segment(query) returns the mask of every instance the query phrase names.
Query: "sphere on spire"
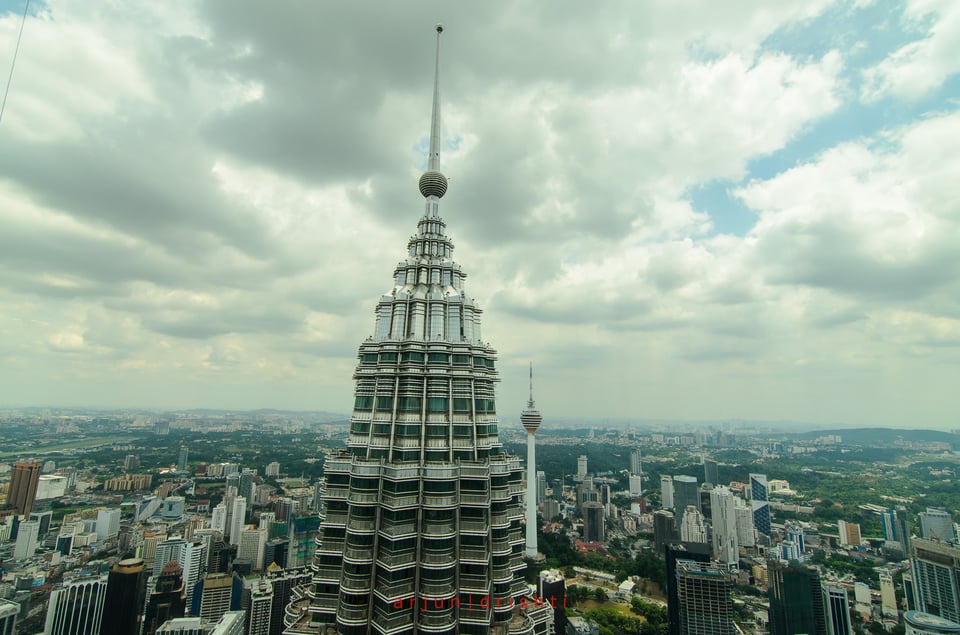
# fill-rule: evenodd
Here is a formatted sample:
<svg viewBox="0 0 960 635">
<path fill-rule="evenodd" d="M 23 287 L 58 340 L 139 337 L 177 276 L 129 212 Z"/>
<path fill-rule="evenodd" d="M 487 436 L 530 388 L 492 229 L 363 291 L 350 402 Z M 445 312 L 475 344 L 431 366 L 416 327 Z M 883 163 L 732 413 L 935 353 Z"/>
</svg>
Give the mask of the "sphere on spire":
<svg viewBox="0 0 960 635">
<path fill-rule="evenodd" d="M 420 192 L 425 198 L 433 196 L 441 199 L 447 190 L 448 184 L 445 176 L 437 170 L 427 170 L 420 178 L 418 183 Z"/>
</svg>

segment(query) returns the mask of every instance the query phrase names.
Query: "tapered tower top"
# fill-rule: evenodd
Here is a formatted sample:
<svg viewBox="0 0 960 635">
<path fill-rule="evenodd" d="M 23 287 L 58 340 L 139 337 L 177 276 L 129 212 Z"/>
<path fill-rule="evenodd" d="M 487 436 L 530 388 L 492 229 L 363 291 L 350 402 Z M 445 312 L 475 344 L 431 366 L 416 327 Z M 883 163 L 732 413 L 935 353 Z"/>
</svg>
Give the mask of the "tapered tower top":
<svg viewBox="0 0 960 635">
<path fill-rule="evenodd" d="M 542 421 L 542 417 L 540 413 L 536 408 L 533 396 L 532 377 L 532 361 L 530 367 L 530 391 L 526 409 L 521 412 L 521 423 L 529 434 L 535 434 Z"/>
<path fill-rule="evenodd" d="M 436 27 L 437 38 L 436 45 L 435 78 L 429 147 L 428 168 L 419 179 L 419 188 L 422 195 L 426 198 L 434 197 L 438 199 L 444 195 L 447 189 L 447 179 L 439 170 L 439 154 L 441 131 L 440 98 L 439 83 L 440 57 L 440 37 L 443 31 L 443 26 L 439 23 Z"/>
</svg>

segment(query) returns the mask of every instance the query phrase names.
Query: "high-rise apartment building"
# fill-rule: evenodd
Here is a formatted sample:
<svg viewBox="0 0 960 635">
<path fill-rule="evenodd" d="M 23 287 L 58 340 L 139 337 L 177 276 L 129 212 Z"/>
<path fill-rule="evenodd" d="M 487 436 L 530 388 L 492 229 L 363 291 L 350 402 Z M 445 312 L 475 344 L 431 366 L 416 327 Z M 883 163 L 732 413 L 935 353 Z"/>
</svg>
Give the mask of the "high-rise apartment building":
<svg viewBox="0 0 960 635">
<path fill-rule="evenodd" d="M 505 453 L 499 440 L 495 401 L 496 351 L 482 339 L 480 309 L 465 289 L 465 272 L 452 258 L 453 246 L 438 208 L 448 182 L 440 170 L 439 28 L 428 169 L 418 181 L 426 209 L 407 245 L 407 256 L 394 270 L 392 289 L 377 303 L 374 333 L 359 346 L 348 451 L 327 455 L 319 535 L 311 587 L 293 600 L 287 630 L 292 635 L 321 633 L 333 625 L 341 635 L 376 633 L 411 635 L 417 631 L 442 634 L 503 633 L 533 625 L 540 616 L 514 607 L 514 600 L 526 593 L 526 584 L 515 574 L 523 569 L 523 489 L 521 460 Z"/>
<path fill-rule="evenodd" d="M 99 635 L 108 581 L 106 576 L 99 576 L 67 581 L 58 589 L 52 591 L 49 600 L 43 635 Z"/>
<path fill-rule="evenodd" d="M 14 546 L 13 554 L 14 560 L 24 560 L 33 557 L 39 544 L 39 537 L 40 521 L 24 521 L 19 523 L 17 531 L 17 537 Z"/>
<path fill-rule="evenodd" d="M 4 599 L 0 599 L 0 635 L 14 635 L 16 627 L 17 617 L 20 612 L 20 604 Z"/>
<path fill-rule="evenodd" d="M 704 563 L 691 560 L 681 560 L 676 563 L 677 590 L 679 605 L 679 635 L 735 635 L 737 631 L 734 624 L 734 609 L 732 595 L 735 577 L 726 567 L 713 563 Z"/>
<path fill-rule="evenodd" d="M 642 454 L 640 448 L 635 448 L 631 450 L 630 459 L 630 474 L 642 474 Z"/>
<path fill-rule="evenodd" d="M 707 530 L 703 515 L 695 506 L 688 505 L 683 514 L 680 526 L 680 537 L 682 542 L 701 543 L 707 543 Z"/>
<path fill-rule="evenodd" d="M 566 595 L 565 578 L 559 570 L 543 570 L 538 577 L 537 596 L 543 599 L 553 607 L 554 615 L 554 628 L 553 635 L 566 635 L 567 631 L 566 604 L 565 599 Z"/>
<path fill-rule="evenodd" d="M 749 474 L 750 496 L 754 519 L 754 527 L 757 532 L 766 535 L 770 535 L 771 531 L 771 518 L 768 495 L 769 491 L 769 487 L 766 475 L 762 474 Z"/>
<path fill-rule="evenodd" d="M 726 564 L 737 564 L 739 560 L 739 540 L 737 524 L 737 500 L 739 500 L 728 487 L 716 486 L 710 493 L 712 515 L 712 541 L 714 556 L 720 562 Z"/>
<path fill-rule="evenodd" d="M 204 624 L 215 623 L 229 611 L 237 611 L 241 609 L 243 590 L 243 580 L 235 574 L 215 573 L 204 576 L 195 591 L 191 608 L 191 614 L 199 616 Z"/>
<path fill-rule="evenodd" d="M 916 606 L 918 610 L 960 623 L 960 547 L 928 539 L 919 538 L 912 541 L 912 551 L 911 566 Z"/>
<path fill-rule="evenodd" d="M 42 464 L 35 462 L 15 462 L 12 470 L 10 483 L 7 492 L 6 504 L 8 508 L 15 509 L 19 515 L 29 516 L 36 499 L 37 490 L 42 469 Z"/>
<path fill-rule="evenodd" d="M 177 467 L 179 472 L 186 472 L 188 463 L 189 449 L 187 446 L 181 446 L 180 451 L 179 449 L 178 463 Z"/>
<path fill-rule="evenodd" d="M 827 635 L 852 635 L 852 626 L 847 588 L 832 584 L 822 585 L 826 615 Z"/>
<path fill-rule="evenodd" d="M 103 615 L 99 635 L 126 635 L 139 633 L 139 618 L 144 605 L 145 579 L 145 564 L 142 558 L 133 558 L 120 561 L 109 569 Z"/>
<path fill-rule="evenodd" d="M 771 635 L 827 635 L 827 628 L 823 594 L 818 571 L 815 567 L 797 566 L 773 560 L 769 560 L 768 565 L 769 627 Z"/>
<path fill-rule="evenodd" d="M 525 408 L 520 415 L 521 423 L 527 433 L 527 483 L 525 499 L 525 518 L 526 540 L 525 555 L 529 558 L 535 558 L 538 552 L 537 541 L 537 499 L 536 458 L 536 448 L 535 435 L 542 422 L 542 417 L 535 404 L 533 396 L 532 367 L 532 362 L 530 368 L 530 390 L 529 399 Z"/>
<path fill-rule="evenodd" d="M 892 542 L 899 542 L 900 538 L 897 531 L 897 514 L 895 510 L 887 508 L 883 511 L 880 516 L 883 537 L 885 541 Z"/>
<path fill-rule="evenodd" d="M 273 608 L 273 586 L 267 579 L 261 578 L 255 582 L 250 590 L 249 603 L 245 608 L 247 612 L 247 635 L 269 635 L 271 626 L 271 616 Z"/>
<path fill-rule="evenodd" d="M 284 617 L 287 605 L 289 604 L 295 588 L 309 583 L 313 575 L 307 567 L 301 567 L 293 569 L 269 570 L 265 573 L 265 578 L 272 586 L 272 603 L 269 634 L 274 635 L 281 635 L 284 628 Z"/>
<path fill-rule="evenodd" d="M 895 618 L 899 615 L 898 603 L 897 602 L 893 577 L 891 571 L 880 571 L 879 577 L 881 596 L 881 610 L 884 616 Z"/>
</svg>

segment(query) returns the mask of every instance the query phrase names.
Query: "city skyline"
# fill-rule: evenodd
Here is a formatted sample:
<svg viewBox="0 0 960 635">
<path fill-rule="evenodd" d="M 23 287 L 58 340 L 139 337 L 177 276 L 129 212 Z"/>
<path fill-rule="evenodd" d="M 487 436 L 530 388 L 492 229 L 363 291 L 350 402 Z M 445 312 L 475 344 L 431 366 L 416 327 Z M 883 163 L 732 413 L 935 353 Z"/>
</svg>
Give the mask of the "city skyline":
<svg viewBox="0 0 960 635">
<path fill-rule="evenodd" d="M 527 363 L 538 366 L 538 399 L 552 417 L 791 420 L 950 428 L 960 350 L 956 218 L 950 177 L 960 169 L 952 148 L 960 134 L 956 6 L 822 1 L 800 6 L 680 9 L 623 4 L 605 13 L 578 4 L 514 7 L 498 13 L 437 3 L 312 8 L 281 12 L 259 6 L 103 7 L 70 2 L 31 5 L 0 131 L 11 149 L 1 157 L 0 318 L 0 406 L 27 405 L 249 408 L 349 411 L 357 342 L 369 336 L 382 272 L 395 266 L 420 202 L 413 181 L 425 166 L 428 55 L 419 43 L 435 22 L 449 29 L 442 144 L 450 187 L 445 199 L 471 293 L 486 311 L 484 336 L 498 348 L 500 411 L 517 412 L 525 401 Z M 23 3 L 2 2 L 0 32 L 12 43 Z"/>
</svg>

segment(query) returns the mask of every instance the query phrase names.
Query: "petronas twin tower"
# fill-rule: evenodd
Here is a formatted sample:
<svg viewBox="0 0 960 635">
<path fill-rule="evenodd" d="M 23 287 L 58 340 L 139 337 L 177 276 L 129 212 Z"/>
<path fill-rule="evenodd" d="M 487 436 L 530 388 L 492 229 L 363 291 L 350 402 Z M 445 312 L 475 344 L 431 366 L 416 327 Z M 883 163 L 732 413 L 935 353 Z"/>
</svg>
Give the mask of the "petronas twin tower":
<svg viewBox="0 0 960 635">
<path fill-rule="evenodd" d="M 313 580 L 287 608 L 287 634 L 441 634 L 534 633 L 546 630 L 539 611 L 526 608 L 527 585 L 515 574 L 524 568 L 522 465 L 519 458 L 505 454 L 499 441 L 494 395 L 496 351 L 481 339 L 480 310 L 465 291 L 465 274 L 452 259 L 453 245 L 439 212 L 439 202 L 448 186 L 439 168 L 440 126 L 439 61 L 441 26 L 437 25 L 437 57 L 428 169 L 418 182 L 426 210 L 409 242 L 406 259 L 396 265 L 392 290 L 378 301 L 374 334 L 360 345 L 355 375 L 356 390 L 347 451 L 326 457 L 320 534 L 313 564 Z"/>
</svg>

